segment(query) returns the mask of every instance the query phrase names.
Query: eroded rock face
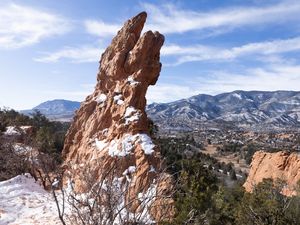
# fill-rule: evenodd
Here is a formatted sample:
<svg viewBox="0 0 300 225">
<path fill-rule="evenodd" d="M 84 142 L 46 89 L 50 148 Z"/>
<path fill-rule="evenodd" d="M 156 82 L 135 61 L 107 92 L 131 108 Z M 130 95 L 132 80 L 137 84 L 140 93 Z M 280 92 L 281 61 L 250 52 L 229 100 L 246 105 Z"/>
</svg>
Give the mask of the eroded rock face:
<svg viewBox="0 0 300 225">
<path fill-rule="evenodd" d="M 246 191 L 252 191 L 255 185 L 256 185 L 260 182 L 265 178 L 271 178 L 274 180 L 279 179 L 287 182 L 287 187 L 283 191 L 284 195 L 290 196 L 296 194 L 295 190 L 297 183 L 300 179 L 300 157 L 295 153 L 290 153 L 282 151 L 275 153 L 270 153 L 259 151 L 254 154 L 251 164 L 249 175 L 244 185 Z"/>
<path fill-rule="evenodd" d="M 130 182 L 130 194 L 126 196 L 126 200 L 141 196 L 152 188 L 156 188 L 158 192 L 167 193 L 171 188 L 170 180 L 161 170 L 161 161 L 159 148 L 152 141 L 148 131 L 148 120 L 145 112 L 146 100 L 145 96 L 148 86 L 156 83 L 161 69 L 160 56 L 160 50 L 164 42 L 164 36 L 157 32 L 149 31 L 140 36 L 147 16 L 145 11 L 127 21 L 112 41 L 111 45 L 106 49 L 101 58 L 99 72 L 97 76 L 97 83 L 93 94 L 89 95 L 78 110 L 66 137 L 63 155 L 67 169 L 71 178 L 75 183 L 75 189 L 85 192 L 85 184 L 80 176 L 87 167 L 93 172 L 96 179 L 101 179 L 111 167 L 115 166 L 113 177 L 117 179 L 123 184 Z M 134 200 L 130 207 L 135 211 L 139 206 L 139 200 Z M 154 207 L 150 211 L 157 211 L 161 214 L 168 216 L 168 213 Z M 166 205 L 173 201 L 169 200 L 165 202 L 160 202 Z M 160 199 L 156 201 L 156 206 L 159 201 L 165 201 Z"/>
</svg>

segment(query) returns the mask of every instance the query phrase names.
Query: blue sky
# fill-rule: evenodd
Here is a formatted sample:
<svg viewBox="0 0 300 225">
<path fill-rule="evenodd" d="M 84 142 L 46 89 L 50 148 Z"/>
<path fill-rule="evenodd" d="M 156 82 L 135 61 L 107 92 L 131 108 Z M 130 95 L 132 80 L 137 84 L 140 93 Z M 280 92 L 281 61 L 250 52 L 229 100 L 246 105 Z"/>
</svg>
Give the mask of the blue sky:
<svg viewBox="0 0 300 225">
<path fill-rule="evenodd" d="M 100 56 L 118 30 L 127 19 L 142 11 L 148 12 L 148 19 L 144 31 L 150 29 L 159 31 L 166 36 L 166 40 L 161 52 L 161 59 L 163 66 L 159 81 L 156 86 L 150 88 L 147 96 L 149 102 L 166 102 L 183 98 L 202 93 L 213 94 L 236 90 L 300 90 L 300 0 L 233 0 L 159 1 L 112 0 L 108 1 L 96 0 L 42 0 L 0 0 L 0 104 L 17 109 L 28 109 L 46 100 L 57 99 L 82 100 L 93 91 Z"/>
</svg>

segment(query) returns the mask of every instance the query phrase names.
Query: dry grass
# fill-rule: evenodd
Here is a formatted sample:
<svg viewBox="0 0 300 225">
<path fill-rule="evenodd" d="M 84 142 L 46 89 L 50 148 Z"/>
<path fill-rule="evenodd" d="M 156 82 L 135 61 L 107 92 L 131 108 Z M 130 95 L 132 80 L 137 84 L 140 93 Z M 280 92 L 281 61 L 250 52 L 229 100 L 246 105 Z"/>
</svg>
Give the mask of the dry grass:
<svg viewBox="0 0 300 225">
<path fill-rule="evenodd" d="M 233 163 L 235 168 L 238 170 L 240 170 L 247 173 L 249 172 L 249 167 L 243 158 L 242 160 L 238 154 L 236 157 L 234 153 L 227 154 L 225 155 L 221 155 L 217 150 L 218 145 L 208 145 L 204 148 L 207 150 L 201 150 L 202 153 L 208 154 L 212 157 L 216 158 L 218 161 L 223 162 L 227 164 L 231 162 L 232 163 Z"/>
</svg>

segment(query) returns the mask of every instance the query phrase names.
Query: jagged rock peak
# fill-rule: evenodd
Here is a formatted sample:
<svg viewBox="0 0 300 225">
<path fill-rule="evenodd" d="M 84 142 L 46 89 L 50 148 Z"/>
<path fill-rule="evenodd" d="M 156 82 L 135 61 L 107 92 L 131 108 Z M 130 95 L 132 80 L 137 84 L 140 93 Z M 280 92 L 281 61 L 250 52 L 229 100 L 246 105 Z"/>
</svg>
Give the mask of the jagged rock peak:
<svg viewBox="0 0 300 225">
<path fill-rule="evenodd" d="M 102 176 L 114 167 L 111 179 L 117 179 L 124 186 L 129 183 L 130 191 L 125 197 L 126 201 L 135 198 L 139 195 L 155 191 L 161 194 L 170 192 L 172 187 L 170 177 L 162 172 L 161 160 L 159 148 L 153 143 L 148 130 L 148 119 L 145 112 L 147 87 L 156 83 L 161 69 L 160 56 L 160 50 L 164 41 L 164 36 L 157 32 L 147 31 L 141 37 L 141 33 L 147 16 L 146 12 L 142 12 L 125 23 L 123 27 L 112 40 L 111 44 L 102 55 L 97 80 L 97 84 L 93 93 L 87 97 L 76 114 L 73 122 L 67 134 L 63 151 L 68 176 L 74 183 L 75 188 L 79 191 L 85 191 L 86 185 L 82 178 L 87 167 L 98 180 L 109 179 Z M 172 203 L 172 199 L 156 199 L 152 205 L 158 206 L 149 208 L 155 218 L 170 215 L 171 211 L 167 206 Z M 140 203 L 137 199 L 130 206 L 132 211 L 138 210 Z M 166 210 L 161 209 L 162 204 Z"/>
<path fill-rule="evenodd" d="M 246 181 L 243 185 L 247 191 L 251 192 L 256 185 L 261 182 L 265 179 L 270 178 L 276 181 L 277 179 L 285 181 L 287 185 L 286 185 L 282 191 L 286 196 L 291 196 L 296 194 L 297 184 L 300 179 L 300 156 L 296 153 L 291 153 L 284 151 L 274 153 L 270 153 L 262 151 L 257 151 L 254 155 L 252 159 L 250 171 Z"/>
</svg>

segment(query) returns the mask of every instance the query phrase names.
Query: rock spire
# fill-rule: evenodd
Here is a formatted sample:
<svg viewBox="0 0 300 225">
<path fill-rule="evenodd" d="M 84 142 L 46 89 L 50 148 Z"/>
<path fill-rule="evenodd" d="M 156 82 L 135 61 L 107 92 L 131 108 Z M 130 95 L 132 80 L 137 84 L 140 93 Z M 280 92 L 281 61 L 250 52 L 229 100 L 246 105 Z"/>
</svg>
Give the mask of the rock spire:
<svg viewBox="0 0 300 225">
<path fill-rule="evenodd" d="M 88 168 L 97 180 L 110 179 L 103 176 L 114 166 L 113 174 L 111 179 L 117 179 L 121 186 L 128 184 L 129 190 L 125 197 L 127 202 L 132 202 L 129 207 L 131 211 L 139 211 L 141 196 L 154 191 L 161 194 L 169 195 L 172 187 L 169 176 L 162 171 L 160 151 L 151 138 L 149 132 L 149 123 L 145 112 L 146 100 L 145 96 L 149 85 L 155 85 L 161 71 L 160 50 L 164 42 L 164 36 L 157 32 L 148 31 L 141 35 L 147 14 L 144 11 L 126 22 L 122 28 L 113 39 L 110 45 L 102 55 L 94 93 L 88 96 L 76 113 L 74 120 L 67 134 L 63 151 L 68 178 L 74 182 L 75 189 L 82 192 L 86 191 L 86 185 L 82 178 L 84 169 Z M 152 218 L 167 216 L 171 213 L 167 206 L 173 203 L 171 199 L 166 200 L 157 198 L 151 202 L 151 206 L 147 206 Z M 167 211 L 162 210 L 164 207 Z"/>
</svg>

